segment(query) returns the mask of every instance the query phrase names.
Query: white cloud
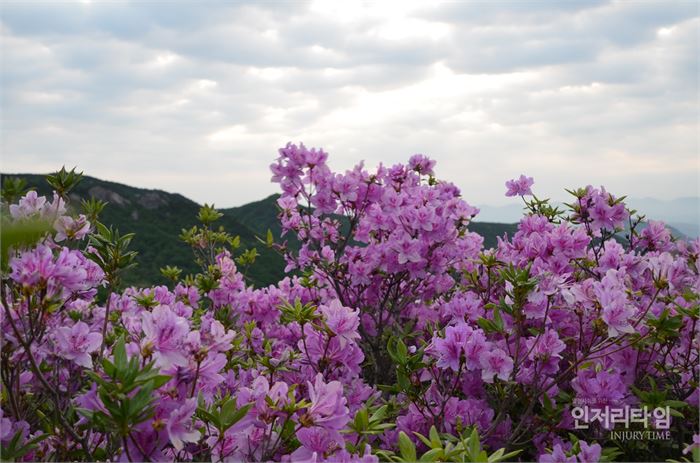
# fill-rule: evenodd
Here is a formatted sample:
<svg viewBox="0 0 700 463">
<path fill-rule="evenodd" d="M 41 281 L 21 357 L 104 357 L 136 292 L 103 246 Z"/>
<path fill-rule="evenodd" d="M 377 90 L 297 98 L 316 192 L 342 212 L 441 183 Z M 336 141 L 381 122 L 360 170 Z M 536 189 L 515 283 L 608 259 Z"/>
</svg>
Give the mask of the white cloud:
<svg viewBox="0 0 700 463">
<path fill-rule="evenodd" d="M 354 2 L 316 1 L 309 3 L 210 4 L 205 8 L 184 3 L 162 4 L 4 4 L 0 31 L 2 43 L 2 171 L 45 171 L 76 164 L 87 174 L 138 185 L 180 192 L 196 200 L 228 206 L 251 201 L 276 191 L 267 168 L 286 141 L 300 141 L 329 150 L 331 166 L 344 170 L 363 158 L 369 166 L 403 161 L 418 151 L 438 159 L 437 173 L 459 185 L 471 203 L 503 203 L 503 181 L 524 172 L 536 177 L 538 192 L 561 198 L 563 187 L 604 183 L 620 194 L 666 198 L 698 194 L 698 10 L 687 2 L 560 2 L 429 3 L 400 1 Z"/>
</svg>

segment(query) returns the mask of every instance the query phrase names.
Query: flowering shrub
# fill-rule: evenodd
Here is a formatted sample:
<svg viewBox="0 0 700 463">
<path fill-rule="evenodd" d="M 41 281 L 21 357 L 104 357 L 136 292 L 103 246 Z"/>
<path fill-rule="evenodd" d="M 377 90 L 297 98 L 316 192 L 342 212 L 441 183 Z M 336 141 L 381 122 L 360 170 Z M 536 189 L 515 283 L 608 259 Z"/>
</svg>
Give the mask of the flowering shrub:
<svg viewBox="0 0 700 463">
<path fill-rule="evenodd" d="M 607 190 L 588 187 L 570 192 L 574 200 L 561 209 L 533 195 L 533 179 L 525 176 L 506 182 L 507 196 L 521 196 L 527 210 L 514 236 L 500 239 L 497 248 L 484 250 L 482 237 L 467 230 L 478 210 L 465 202 L 454 185 L 435 179 L 433 161 L 416 154 L 405 164 L 368 171 L 362 164 L 342 174 L 330 171 L 326 152 L 289 144 L 270 168 L 282 191 L 279 216 L 287 242 L 267 242 L 285 255 L 290 275 L 276 285 L 258 290 L 248 286 L 239 268 L 253 262 L 252 250 L 234 258 L 237 239 L 210 227 L 221 215 L 206 204 L 200 213 L 201 226 L 182 232 L 203 271 L 183 278 L 174 266 L 162 270 L 173 282 L 171 287 L 120 288 L 120 276 L 134 264 L 128 236 L 98 223 L 103 203 L 85 200 L 79 215 L 65 201 L 81 175 L 63 170 L 47 179 L 56 192 L 52 200 L 27 192 L 14 204 L 20 186 L 11 181 L 4 190 L 0 377 L 3 383 L 0 434 L 3 460 L 242 461 L 505 461 L 582 462 L 700 457 L 698 430 L 698 319 L 700 308 L 700 241 L 675 240 L 660 222 L 645 223 Z M 619 422 L 584 419 L 581 411 L 606 409 L 610 411 L 655 410 L 650 416 Z M 645 440 L 615 437 L 618 429 L 668 432 Z"/>
</svg>

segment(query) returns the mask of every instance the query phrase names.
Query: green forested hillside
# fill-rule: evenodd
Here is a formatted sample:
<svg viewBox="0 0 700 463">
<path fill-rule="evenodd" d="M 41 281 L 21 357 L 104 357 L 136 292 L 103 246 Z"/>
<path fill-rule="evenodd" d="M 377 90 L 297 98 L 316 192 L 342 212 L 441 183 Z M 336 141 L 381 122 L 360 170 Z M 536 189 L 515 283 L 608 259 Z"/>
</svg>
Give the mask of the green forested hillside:
<svg viewBox="0 0 700 463">
<path fill-rule="evenodd" d="M 165 283 L 159 269 L 166 265 L 174 265 L 183 269 L 185 274 L 197 271 L 190 248 L 178 238 L 182 229 L 194 226 L 197 222 L 198 204 L 182 195 L 162 191 L 137 188 L 85 176 L 71 193 L 72 205 L 78 206 L 81 199 L 93 197 L 109 202 L 100 216 L 101 221 L 107 225 L 112 225 L 123 233 L 132 232 L 136 235 L 132 242 L 132 248 L 138 252 L 138 265 L 124 276 L 126 283 L 140 286 Z M 266 285 L 278 281 L 283 273 L 283 259 L 273 251 L 258 243 L 253 232 L 239 221 L 229 212 L 224 212 L 224 216 L 214 224 L 223 226 L 228 232 L 241 238 L 241 250 L 256 246 L 259 253 L 256 264 L 249 269 L 248 276 L 256 286 Z M 48 195 L 52 192 L 41 175 L 12 175 L 2 177 L 19 177 L 25 179 L 29 187 L 35 188 L 40 194 Z"/>
<path fill-rule="evenodd" d="M 112 225 L 123 233 L 132 232 L 136 235 L 131 245 L 138 253 L 138 265 L 124 276 L 125 283 L 142 286 L 167 283 L 159 269 L 169 264 L 182 268 L 185 274 L 197 271 L 191 250 L 178 238 L 182 229 L 194 227 L 200 205 L 182 195 L 156 190 L 137 188 L 86 176 L 71 193 L 72 205 L 79 206 L 80 200 L 92 197 L 109 202 L 99 219 L 107 225 Z M 259 254 L 254 265 L 249 268 L 247 274 L 251 283 L 258 287 L 275 283 L 283 277 L 284 262 L 281 256 L 256 240 L 256 236 L 264 239 L 269 228 L 279 243 L 281 230 L 277 217 L 276 194 L 262 200 L 234 208 L 220 209 L 224 216 L 214 225 L 220 225 L 231 234 L 240 236 L 241 244 L 239 251 L 255 247 Z M 485 223 L 473 222 L 470 229 L 484 236 L 486 248 L 496 245 L 496 237 L 515 232 L 516 226 L 511 224 Z M 43 176 L 28 174 L 2 175 L 2 180 L 11 177 L 25 178 L 29 187 L 36 189 L 41 195 L 51 195 L 51 190 Z M 298 243 L 290 235 L 284 237 L 292 247 Z"/>
</svg>

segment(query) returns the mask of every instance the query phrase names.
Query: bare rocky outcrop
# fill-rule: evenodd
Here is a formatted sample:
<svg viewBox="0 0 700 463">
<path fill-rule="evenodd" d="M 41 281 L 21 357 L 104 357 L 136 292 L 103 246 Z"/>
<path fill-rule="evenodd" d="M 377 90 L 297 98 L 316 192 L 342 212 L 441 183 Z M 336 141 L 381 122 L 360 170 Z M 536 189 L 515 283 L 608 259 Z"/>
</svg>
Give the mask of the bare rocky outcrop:
<svg viewBox="0 0 700 463">
<path fill-rule="evenodd" d="M 162 206 L 167 206 L 168 202 L 167 198 L 157 192 L 153 191 L 140 195 L 137 201 L 140 205 L 149 210 L 156 209 Z"/>
<path fill-rule="evenodd" d="M 127 199 L 116 192 L 108 189 L 101 186 L 94 186 L 88 190 L 89 195 L 99 200 L 106 201 L 111 204 L 115 204 L 121 206 L 129 205 L 132 202 Z"/>
</svg>

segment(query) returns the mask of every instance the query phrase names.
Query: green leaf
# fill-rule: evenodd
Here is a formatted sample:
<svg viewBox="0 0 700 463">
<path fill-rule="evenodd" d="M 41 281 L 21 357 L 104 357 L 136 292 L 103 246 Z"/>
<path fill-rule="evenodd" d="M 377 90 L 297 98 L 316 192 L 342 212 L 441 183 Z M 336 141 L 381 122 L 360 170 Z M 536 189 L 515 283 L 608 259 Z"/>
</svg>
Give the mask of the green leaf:
<svg viewBox="0 0 700 463">
<path fill-rule="evenodd" d="M 444 453 L 442 448 L 433 448 L 422 455 L 419 461 L 422 462 L 432 462 L 441 460 Z"/>
<path fill-rule="evenodd" d="M 198 407 L 196 411 L 197 415 L 204 421 L 213 425 L 219 430 L 221 430 L 222 426 L 221 422 L 218 416 L 211 413 L 202 407 Z"/>
<path fill-rule="evenodd" d="M 367 409 L 363 407 L 357 412 L 354 419 L 354 423 L 357 431 L 363 431 L 368 429 L 369 422 Z"/>
<path fill-rule="evenodd" d="M 391 429 L 395 427 L 396 425 L 397 424 L 389 423 L 379 423 L 381 424 L 376 424 L 372 425 L 371 430 L 374 432 L 379 431 L 383 431 L 387 429 Z"/>
<path fill-rule="evenodd" d="M 429 433 L 430 441 L 432 449 L 433 448 L 442 448 L 442 442 L 436 427 L 435 426 L 431 426 Z"/>
<path fill-rule="evenodd" d="M 494 322 L 488 319 L 481 317 L 477 320 L 478 325 L 487 333 L 497 332 L 499 331 L 498 327 L 494 324 Z"/>
<path fill-rule="evenodd" d="M 543 393 L 543 408 L 544 410 L 547 414 L 551 414 L 554 409 L 553 410 L 553 405 L 551 400 L 547 393 Z"/>
<path fill-rule="evenodd" d="M 77 172 L 75 167 L 67 172 L 64 165 L 60 171 L 50 174 L 46 176 L 46 181 L 61 197 L 66 198 L 68 193 L 80 182 L 83 176 L 83 172 Z"/>
<path fill-rule="evenodd" d="M 416 432 L 414 432 L 412 433 L 421 440 L 428 448 L 432 448 L 432 444 L 429 438 L 428 438 L 420 433 Z"/>
<path fill-rule="evenodd" d="M 125 346 L 125 341 L 123 336 L 118 339 L 113 348 L 114 365 L 117 372 L 125 370 L 127 367 L 127 358 Z"/>
<path fill-rule="evenodd" d="M 222 404 L 220 408 L 220 416 L 223 424 L 225 424 L 233 415 L 236 411 L 236 402 L 234 398 L 228 397 Z"/>
<path fill-rule="evenodd" d="M 152 379 L 154 389 L 158 389 L 166 383 L 171 379 L 171 377 L 167 375 L 158 375 Z"/>
<path fill-rule="evenodd" d="M 36 448 L 37 443 L 51 436 L 49 433 L 41 434 L 29 440 L 19 443 L 23 433 L 22 430 L 18 430 L 13 436 L 11 440 L 5 445 L 0 445 L 0 453 L 3 461 L 13 461 L 21 458 L 29 452 Z"/>
<path fill-rule="evenodd" d="M 495 326 L 499 332 L 502 332 L 504 328 L 504 323 L 499 310 L 498 308 L 495 308 L 493 312 L 493 321 Z"/>
<path fill-rule="evenodd" d="M 415 445 L 405 433 L 401 431 L 398 438 L 398 444 L 401 455 L 404 461 L 409 462 L 416 462 L 417 458 Z"/>
<path fill-rule="evenodd" d="M 397 355 L 401 362 L 402 363 L 406 363 L 406 362 L 408 358 L 408 351 L 407 347 L 404 342 L 400 339 L 397 339 L 397 343 L 396 348 Z"/>
<path fill-rule="evenodd" d="M 468 440 L 469 447 L 468 450 L 469 454 L 474 458 L 478 455 L 481 448 L 480 440 L 479 437 L 478 432 L 476 428 L 474 428 Z"/>
<path fill-rule="evenodd" d="M 407 375 L 403 369 L 399 368 L 396 373 L 397 373 L 397 381 L 398 385 L 403 389 L 401 390 L 407 391 L 411 388 L 411 384 Z"/>
<path fill-rule="evenodd" d="M 522 450 L 516 450 L 496 458 L 489 458 L 489 462 L 497 463 L 498 462 L 513 461 L 513 458 L 522 452 Z M 499 449 L 502 450 L 504 449 Z"/>
<path fill-rule="evenodd" d="M 223 424 L 224 426 L 224 431 L 232 426 L 238 422 L 247 415 L 248 411 L 250 410 L 254 403 L 249 403 L 239 408 L 228 417 Z"/>
<path fill-rule="evenodd" d="M 14 203 L 27 193 L 26 183 L 27 184 L 25 179 L 14 177 L 11 178 L 4 178 L 2 183 L 2 187 L 1 194 L 3 200 L 8 204 Z"/>
<path fill-rule="evenodd" d="M 394 341 L 394 336 L 390 337 L 387 343 L 387 352 L 394 362 L 398 363 L 399 362 L 399 358 L 397 354 Z"/>
<path fill-rule="evenodd" d="M 387 413 L 388 407 L 386 404 L 375 411 L 372 415 L 369 420 L 371 422 L 381 422 L 385 417 Z"/>
<path fill-rule="evenodd" d="M 666 400 L 661 403 L 662 406 L 668 406 L 672 408 L 681 408 L 689 406 L 688 403 L 682 401 L 676 400 Z"/>
</svg>

